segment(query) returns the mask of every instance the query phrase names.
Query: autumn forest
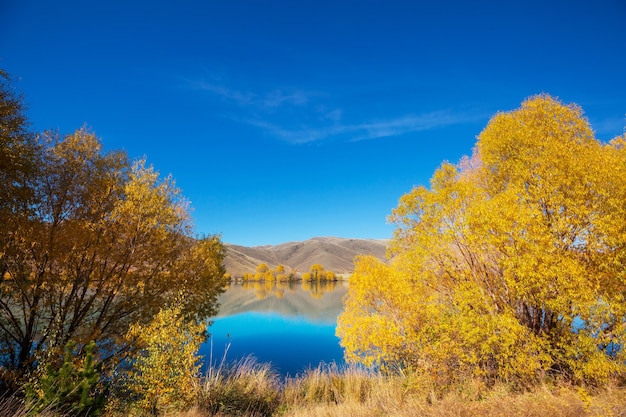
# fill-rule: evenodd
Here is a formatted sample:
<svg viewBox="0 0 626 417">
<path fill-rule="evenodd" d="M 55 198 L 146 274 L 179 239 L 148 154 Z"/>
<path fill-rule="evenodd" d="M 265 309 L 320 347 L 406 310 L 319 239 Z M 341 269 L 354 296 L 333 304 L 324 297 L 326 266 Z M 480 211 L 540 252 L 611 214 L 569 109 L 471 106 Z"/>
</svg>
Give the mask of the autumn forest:
<svg viewBox="0 0 626 417">
<path fill-rule="evenodd" d="M 225 248 L 219 236 L 197 236 L 190 223 L 190 207 L 171 176 L 164 176 L 144 159 L 133 161 L 122 151 L 107 151 L 95 133 L 83 127 L 70 134 L 30 131 L 22 96 L 13 89 L 10 76 L 2 71 L 0 84 L 0 415 L 186 415 L 190 416 L 411 415 L 412 409 L 431 416 L 454 403 L 458 413 L 497 415 L 495 409 L 519 406 L 502 398 L 528 398 L 543 389 L 552 394 L 537 416 L 562 401 L 573 406 L 570 415 L 624 415 L 626 367 L 626 134 L 605 143 L 597 140 L 581 108 L 546 94 L 526 98 L 518 109 L 495 114 L 478 137 L 472 153 L 457 163 L 442 162 L 428 185 L 407 190 L 388 218 L 396 226 L 386 261 L 367 255 L 356 259 L 336 331 L 351 369 L 315 371 L 289 381 L 280 381 L 266 364 L 240 364 L 238 369 L 218 368 L 202 376 L 197 351 L 218 308 L 217 298 L 231 278 L 223 267 Z M 282 265 L 273 269 L 264 263 L 242 278 L 251 285 L 292 281 L 295 273 Z M 335 282 L 339 277 L 319 264 L 297 277 L 309 286 L 321 281 Z"/>
</svg>

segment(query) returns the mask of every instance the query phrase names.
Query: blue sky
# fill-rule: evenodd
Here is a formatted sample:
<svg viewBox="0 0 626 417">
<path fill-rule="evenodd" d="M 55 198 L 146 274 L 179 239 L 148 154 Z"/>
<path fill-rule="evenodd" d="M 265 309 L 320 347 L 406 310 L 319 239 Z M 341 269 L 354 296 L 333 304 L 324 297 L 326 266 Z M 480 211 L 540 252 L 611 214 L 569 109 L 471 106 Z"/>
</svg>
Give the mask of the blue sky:
<svg viewBox="0 0 626 417">
<path fill-rule="evenodd" d="M 455 162 L 471 152 L 477 136 L 495 112 L 516 109 L 526 97 L 544 92 L 581 105 L 601 141 L 623 133 L 626 111 L 626 4 L 623 0 L 463 1 L 162 1 L 102 0 L 56 1 L 4 0 L 0 2 L 0 67 L 14 76 L 14 85 L 24 93 L 34 130 L 55 129 L 67 134 L 86 124 L 102 139 L 106 149 L 124 149 L 135 159 L 143 156 L 163 174 L 171 174 L 192 204 L 197 233 L 221 233 L 225 242 L 249 245 L 275 244 L 319 236 L 390 238 L 393 229 L 385 220 L 401 195 L 415 185 L 426 184 L 441 161 Z"/>
</svg>

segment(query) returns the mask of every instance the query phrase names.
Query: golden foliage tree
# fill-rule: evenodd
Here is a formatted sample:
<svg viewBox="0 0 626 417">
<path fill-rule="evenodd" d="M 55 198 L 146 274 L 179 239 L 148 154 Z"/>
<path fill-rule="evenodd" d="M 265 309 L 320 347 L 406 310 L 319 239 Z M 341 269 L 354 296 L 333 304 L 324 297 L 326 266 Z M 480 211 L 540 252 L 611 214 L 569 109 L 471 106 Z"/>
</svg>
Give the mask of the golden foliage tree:
<svg viewBox="0 0 626 417">
<path fill-rule="evenodd" d="M 337 277 L 335 273 L 331 271 L 328 271 L 324 269 L 323 265 L 319 264 L 314 264 L 310 266 L 309 272 L 302 274 L 302 281 L 336 281 Z"/>
<path fill-rule="evenodd" d="M 338 329 L 348 360 L 381 365 L 393 363 L 418 369 L 445 385 L 462 375 L 479 376 L 491 381 L 496 378 L 527 382 L 549 372 L 574 381 L 599 382 L 625 370 L 626 308 L 626 138 L 620 137 L 605 145 L 596 139 L 579 106 L 565 105 L 546 94 L 527 99 L 518 110 L 494 116 L 479 137 L 473 156 L 456 166 L 445 162 L 434 174 L 430 188 L 417 187 L 403 197 L 390 217 L 397 227 L 392 245 L 392 258 L 386 265 L 370 257 L 360 258 L 351 279 L 345 310 L 339 319 Z"/>
<path fill-rule="evenodd" d="M 256 268 L 254 273 L 247 272 L 243 274 L 242 278 L 244 282 L 247 281 L 263 281 L 267 282 L 280 281 L 290 281 L 294 279 L 296 275 L 294 270 L 287 272 L 285 266 L 281 264 L 277 265 L 273 270 L 267 263 L 261 262 Z"/>
<path fill-rule="evenodd" d="M 0 254 L 0 360 L 6 379 L 18 380 L 29 372 L 43 353 L 60 352 L 71 339 L 78 343 L 79 349 L 91 340 L 97 341 L 97 351 L 105 353 L 104 362 L 117 361 L 128 348 L 122 341 L 131 322 L 147 323 L 161 307 L 168 306 L 179 292 L 185 293 L 183 309 L 189 316 L 202 317 L 215 313 L 217 296 L 223 285 L 223 247 L 217 236 L 197 240 L 192 237 L 187 203 L 170 177 L 164 178 L 144 161 L 131 164 L 123 152 L 103 152 L 99 139 L 85 128 L 61 138 L 58 134 L 47 133 L 40 137 L 37 174 L 28 182 L 28 199 L 21 204 L 29 210 L 13 210 L 9 213 L 10 221 L 1 225 Z"/>
<path fill-rule="evenodd" d="M 164 413 L 183 410 L 191 406 L 196 399 L 199 387 L 200 357 L 196 354 L 205 338 L 206 323 L 199 321 L 190 321 L 183 313 L 181 306 L 173 306 L 160 310 L 149 324 L 145 325 L 137 323 L 131 326 L 128 335 L 141 349 L 134 359 L 128 380 L 127 387 L 136 399 L 133 406 L 152 415 L 160 415 Z"/>
<path fill-rule="evenodd" d="M 22 98 L 11 85 L 9 75 L 0 69 L 0 224 L 7 224 L 13 221 L 11 213 L 27 210 L 30 192 L 28 184 L 33 177 L 38 167 L 37 156 L 37 146 L 34 135 L 28 131 L 28 123 L 24 111 L 24 106 Z M 0 239 L 7 239 L 8 235 L 2 234 Z"/>
<path fill-rule="evenodd" d="M 269 272 L 271 273 L 269 266 L 265 263 L 261 262 L 256 268 L 256 272 L 254 276 L 255 281 L 256 280 L 263 280 L 267 278 L 267 273 Z"/>
<path fill-rule="evenodd" d="M 314 264 L 310 266 L 309 272 L 311 277 L 310 279 L 313 280 L 320 280 L 323 278 L 324 274 L 324 267 L 320 264 Z"/>
</svg>

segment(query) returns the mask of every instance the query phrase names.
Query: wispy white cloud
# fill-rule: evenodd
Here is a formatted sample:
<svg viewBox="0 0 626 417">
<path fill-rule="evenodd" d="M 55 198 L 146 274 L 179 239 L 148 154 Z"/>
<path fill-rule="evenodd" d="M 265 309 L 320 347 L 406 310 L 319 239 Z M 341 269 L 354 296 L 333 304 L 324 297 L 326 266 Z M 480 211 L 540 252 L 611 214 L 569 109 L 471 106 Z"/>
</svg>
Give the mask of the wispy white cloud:
<svg viewBox="0 0 626 417">
<path fill-rule="evenodd" d="M 329 111 L 323 110 L 325 109 L 320 109 L 320 110 L 323 115 L 323 119 L 331 121 L 336 123 L 340 121 L 343 117 L 343 111 L 340 109 L 336 109 Z"/>
<path fill-rule="evenodd" d="M 441 111 L 416 115 L 411 115 L 383 120 L 353 124 L 336 124 L 318 127 L 285 128 L 278 124 L 259 119 L 245 120 L 249 124 L 255 126 L 284 141 L 294 144 L 303 144 L 323 140 L 334 140 L 359 141 L 396 136 L 414 132 L 424 131 L 459 124 L 472 122 L 484 119 L 486 116 L 475 113 L 455 113 L 448 111 Z"/>
<path fill-rule="evenodd" d="M 301 106 L 306 105 L 309 101 L 308 95 L 301 91 L 297 91 L 286 93 L 280 90 L 276 90 L 266 95 L 263 101 L 262 105 L 267 108 L 273 108 L 280 107 L 286 105 L 290 105 Z"/>
<path fill-rule="evenodd" d="M 251 107 L 261 110 L 270 110 L 285 106 L 305 106 L 309 101 L 310 94 L 296 90 L 292 91 L 274 90 L 267 93 L 245 92 L 230 88 L 217 84 L 204 81 L 195 81 L 190 83 L 190 87 L 195 90 L 210 93 L 220 98 L 240 106 Z"/>
<path fill-rule="evenodd" d="M 395 136 L 481 120 L 489 116 L 472 111 L 458 112 L 448 110 L 417 114 L 411 114 L 376 120 L 370 120 L 354 123 L 347 123 L 345 112 L 342 108 L 322 101 L 330 99 L 327 95 L 312 93 L 300 90 L 276 89 L 265 93 L 241 91 L 205 81 L 191 82 L 191 89 L 207 92 L 235 106 L 235 110 L 230 117 L 238 122 L 254 126 L 270 136 L 291 144 L 302 144 L 325 140 L 358 141 Z"/>
<path fill-rule="evenodd" d="M 195 81 L 190 84 L 192 89 L 211 93 L 221 98 L 241 106 L 246 106 L 251 105 L 258 101 L 258 99 L 254 93 L 246 93 L 228 88 L 220 85 L 204 82 L 206 81 Z"/>
<path fill-rule="evenodd" d="M 373 139 L 400 135 L 408 133 L 428 130 L 447 126 L 469 122 L 476 120 L 476 116 L 469 114 L 456 114 L 450 111 L 438 111 L 416 115 L 409 115 L 376 122 L 364 123 L 360 125 L 351 126 L 353 132 L 359 134 L 352 139 L 353 141 Z"/>
<path fill-rule="evenodd" d="M 335 128 L 325 128 L 311 129 L 307 128 L 297 129 L 286 129 L 277 124 L 263 120 L 255 119 L 251 119 L 245 121 L 245 122 L 262 130 L 268 134 L 281 140 L 293 144 L 303 144 L 317 141 L 325 139 L 332 135 Z"/>
</svg>

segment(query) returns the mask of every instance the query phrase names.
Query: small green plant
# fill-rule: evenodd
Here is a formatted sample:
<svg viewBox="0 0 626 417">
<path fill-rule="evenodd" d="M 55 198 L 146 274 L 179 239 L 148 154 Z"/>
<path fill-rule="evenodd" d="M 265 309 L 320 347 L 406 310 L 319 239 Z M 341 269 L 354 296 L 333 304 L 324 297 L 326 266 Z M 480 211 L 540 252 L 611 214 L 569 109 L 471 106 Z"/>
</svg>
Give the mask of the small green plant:
<svg viewBox="0 0 626 417">
<path fill-rule="evenodd" d="M 33 412 L 38 413 L 44 410 L 55 409 L 75 415 L 86 416 L 95 416 L 99 414 L 104 406 L 105 398 L 97 389 L 101 373 L 101 364 L 95 362 L 94 351 L 96 344 L 92 341 L 84 347 L 84 357 L 82 361 L 76 359 L 80 352 L 75 352 L 76 343 L 72 340 L 66 344 L 63 363 L 58 370 L 51 363 L 46 366 L 45 374 L 37 381 L 26 386 L 27 399 L 31 404 Z"/>
</svg>

